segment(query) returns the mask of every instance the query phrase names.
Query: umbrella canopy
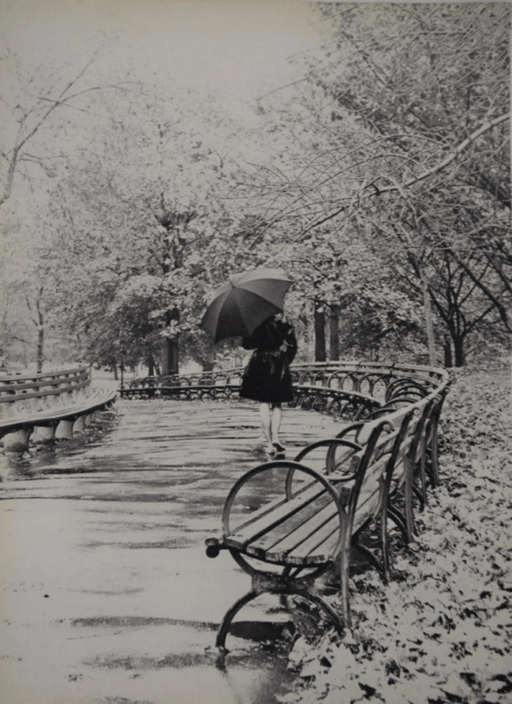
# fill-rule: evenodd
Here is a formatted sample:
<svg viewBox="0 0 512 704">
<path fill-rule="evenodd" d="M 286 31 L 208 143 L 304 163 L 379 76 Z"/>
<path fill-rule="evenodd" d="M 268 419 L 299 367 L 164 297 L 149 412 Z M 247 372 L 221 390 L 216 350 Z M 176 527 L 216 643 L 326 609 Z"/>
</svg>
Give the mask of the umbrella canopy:
<svg viewBox="0 0 512 704">
<path fill-rule="evenodd" d="M 288 279 L 282 270 L 262 267 L 245 273 L 234 275 L 214 292 L 214 297 L 201 322 L 201 327 L 212 335 L 215 342 L 226 338 L 238 336 L 247 337 L 267 318 L 283 309 L 284 297 L 292 282 Z"/>
</svg>

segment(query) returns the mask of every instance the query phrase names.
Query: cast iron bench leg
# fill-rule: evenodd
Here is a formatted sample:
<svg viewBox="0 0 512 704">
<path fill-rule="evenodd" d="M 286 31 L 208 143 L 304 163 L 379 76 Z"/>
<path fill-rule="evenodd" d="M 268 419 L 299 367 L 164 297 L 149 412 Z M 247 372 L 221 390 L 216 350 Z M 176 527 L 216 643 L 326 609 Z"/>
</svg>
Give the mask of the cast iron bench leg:
<svg viewBox="0 0 512 704">
<path fill-rule="evenodd" d="M 299 596 L 309 600 L 326 613 L 340 634 L 343 630 L 343 624 L 335 610 L 322 597 L 303 587 L 293 585 L 289 585 L 286 591 L 275 592 L 271 590 L 253 589 L 237 601 L 226 613 L 219 627 L 215 644 L 219 651 L 223 653 L 229 652 L 225 645 L 226 640 L 231 623 L 238 612 L 247 604 L 258 596 L 264 593 L 274 594 L 284 596 Z"/>
<path fill-rule="evenodd" d="M 220 651 L 225 653 L 230 652 L 225 648 L 225 643 L 229 627 L 234 617 L 237 613 L 240 610 L 248 603 L 259 595 L 259 593 L 253 590 L 252 590 L 239 599 L 226 613 L 220 625 L 217 635 L 216 642 L 216 646 Z"/>
</svg>

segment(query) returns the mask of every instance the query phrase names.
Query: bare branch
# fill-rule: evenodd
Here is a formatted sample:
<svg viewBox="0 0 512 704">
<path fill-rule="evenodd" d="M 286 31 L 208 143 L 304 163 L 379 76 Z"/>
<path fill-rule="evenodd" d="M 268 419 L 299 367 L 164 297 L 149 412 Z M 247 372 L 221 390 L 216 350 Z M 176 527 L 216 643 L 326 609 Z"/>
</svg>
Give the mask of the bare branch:
<svg viewBox="0 0 512 704">
<path fill-rule="evenodd" d="M 456 147 L 452 154 L 434 167 L 426 171 L 422 174 L 401 184 L 395 179 L 390 176 L 388 178 L 393 181 L 393 185 L 386 187 L 377 189 L 374 183 L 364 185 L 365 190 L 373 189 L 365 197 L 361 193 L 358 198 L 379 196 L 389 193 L 398 191 L 404 196 L 404 189 L 407 189 L 444 169 L 451 163 L 473 143 L 477 139 L 483 134 L 500 124 L 510 119 L 510 112 L 484 124 Z M 335 218 L 349 208 L 349 203 L 339 207 L 320 219 L 315 221 L 302 230 L 293 242 L 298 242 L 308 233 L 313 229 Z"/>
<path fill-rule="evenodd" d="M 78 81 L 84 74 L 93 62 L 99 50 L 99 49 L 94 52 L 92 57 L 73 79 L 72 78 L 61 92 L 58 97 L 39 119 L 29 132 L 20 140 L 21 129 L 26 120 L 27 114 L 20 123 L 17 142 L 10 155 L 10 161 L 8 169 L 3 193 L 0 197 L 0 207 L 7 201 L 11 194 L 14 181 L 14 177 L 21 151 L 28 141 L 30 141 L 57 108 L 73 98 L 92 89 L 88 89 L 66 97 L 66 94 Z"/>
<path fill-rule="evenodd" d="M 510 113 L 503 115 L 485 123 L 477 130 L 457 146 L 451 155 L 434 167 L 426 171 L 422 174 L 402 184 L 401 188 L 408 188 L 422 181 L 445 168 L 451 163 L 475 141 L 483 134 L 500 124 L 510 119 Z M 398 190 L 399 186 L 397 185 L 381 189 L 380 192 L 382 194 Z"/>
</svg>

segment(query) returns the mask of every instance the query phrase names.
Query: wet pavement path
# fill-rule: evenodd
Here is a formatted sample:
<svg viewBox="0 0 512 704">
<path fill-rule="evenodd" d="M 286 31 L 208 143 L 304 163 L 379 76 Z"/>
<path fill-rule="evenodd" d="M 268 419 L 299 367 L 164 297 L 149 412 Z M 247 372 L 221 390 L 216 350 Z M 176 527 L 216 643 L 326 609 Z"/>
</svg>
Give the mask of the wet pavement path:
<svg viewBox="0 0 512 704">
<path fill-rule="evenodd" d="M 204 539 L 220 531 L 220 516 L 226 494 L 236 479 L 246 470 L 264 460 L 257 407 L 243 402 L 118 401 L 113 413 L 104 414 L 101 431 L 91 427 L 83 437 L 34 451 L 17 460 L 0 455 L 0 702 L 10 704 L 272 704 L 275 694 L 284 694 L 291 677 L 273 642 L 271 622 L 276 619 L 257 600 L 242 611 L 227 644 L 231 651 L 223 663 L 207 648 L 213 646 L 219 621 L 232 603 L 249 589 L 250 581 L 225 551 L 213 561 L 205 556 Z M 315 413 L 285 408 L 282 430 L 291 457 L 305 442 L 331 435 L 338 424 Z M 251 639 L 259 626 L 260 644 Z"/>
</svg>

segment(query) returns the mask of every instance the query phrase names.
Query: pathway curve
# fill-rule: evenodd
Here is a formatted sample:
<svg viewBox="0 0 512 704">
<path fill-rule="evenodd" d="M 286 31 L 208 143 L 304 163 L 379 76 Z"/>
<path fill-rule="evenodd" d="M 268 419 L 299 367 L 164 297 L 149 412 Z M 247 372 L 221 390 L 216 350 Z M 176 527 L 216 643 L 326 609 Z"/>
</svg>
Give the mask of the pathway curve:
<svg viewBox="0 0 512 704">
<path fill-rule="evenodd" d="M 249 588 L 249 579 L 225 552 L 213 561 L 205 556 L 204 539 L 220 529 L 220 513 L 228 489 L 245 470 L 264 460 L 257 408 L 245 402 L 118 401 L 105 432 L 88 431 L 87 437 L 33 452 L 17 462 L 0 455 L 0 702 L 7 704 L 272 704 L 275 693 L 286 691 L 286 665 L 273 648 L 256 647 L 248 637 L 252 621 L 260 626 L 268 618 L 257 601 L 244 612 L 224 667 L 206 649 L 214 643 L 216 628 L 227 608 Z M 294 449 L 319 437 L 327 437 L 338 427 L 332 419 L 296 409 L 285 409 L 282 433 L 292 456 Z"/>
</svg>

